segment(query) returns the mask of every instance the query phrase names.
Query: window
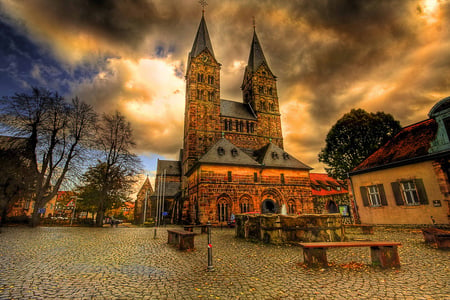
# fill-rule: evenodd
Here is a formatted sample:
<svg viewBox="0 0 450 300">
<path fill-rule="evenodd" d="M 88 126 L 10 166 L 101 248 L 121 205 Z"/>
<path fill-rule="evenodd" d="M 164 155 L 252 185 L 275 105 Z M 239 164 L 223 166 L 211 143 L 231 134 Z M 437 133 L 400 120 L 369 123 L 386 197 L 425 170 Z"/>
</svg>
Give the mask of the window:
<svg viewBox="0 0 450 300">
<path fill-rule="evenodd" d="M 410 205 L 410 206 L 423 204 L 424 205 L 428 204 L 428 200 L 425 188 L 422 179 L 414 179 L 412 180 L 402 180 L 391 183 L 392 188 L 397 205 Z"/>
<path fill-rule="evenodd" d="M 255 183 L 258 182 L 258 175 L 256 171 L 254 174 L 254 181 Z"/>
<path fill-rule="evenodd" d="M 214 93 L 215 95 L 214 91 L 208 91 L 208 99 L 209 101 L 213 101 L 214 99 Z"/>
<path fill-rule="evenodd" d="M 208 75 L 208 84 L 214 85 L 212 84 L 214 84 L 214 77 L 212 75 Z"/>
<path fill-rule="evenodd" d="M 232 172 L 230 171 L 228 171 L 228 182 L 231 182 L 232 180 Z"/>
<path fill-rule="evenodd" d="M 217 203 L 218 213 L 218 221 L 221 222 L 228 221 L 228 205 L 226 201 L 227 200 L 219 200 L 218 205 Z"/>
<path fill-rule="evenodd" d="M 198 89 L 197 91 L 198 95 L 198 99 L 201 100 L 203 99 L 203 90 Z"/>
<path fill-rule="evenodd" d="M 295 214 L 296 211 L 295 206 L 295 201 L 293 200 L 289 200 L 287 209 L 287 213 L 290 214 Z"/>
<path fill-rule="evenodd" d="M 199 82 L 203 82 L 204 80 L 204 75 L 202 73 L 198 73 L 197 80 Z"/>
<path fill-rule="evenodd" d="M 228 121 L 226 118 L 224 121 L 224 130 L 226 131 L 230 130 L 228 128 Z"/>
<path fill-rule="evenodd" d="M 367 188 L 368 190 L 369 199 L 371 206 L 381 206 L 381 202 L 379 193 L 378 188 L 378 187 L 374 185 L 375 186 L 370 186 Z"/>
<path fill-rule="evenodd" d="M 384 188 L 382 184 L 377 184 L 379 185 L 364 186 L 360 187 L 361 195 L 363 201 L 363 205 L 367 207 L 370 206 L 370 207 L 374 207 L 387 206 L 387 200 L 385 194 Z"/>
<path fill-rule="evenodd" d="M 285 178 L 283 173 L 281 173 L 280 178 L 281 184 L 285 184 Z"/>
<path fill-rule="evenodd" d="M 407 205 L 416 205 L 420 204 L 419 199 L 418 201 L 418 196 L 415 185 L 412 181 L 407 181 L 409 182 L 402 182 L 401 185 L 404 198 L 405 201 Z"/>
</svg>

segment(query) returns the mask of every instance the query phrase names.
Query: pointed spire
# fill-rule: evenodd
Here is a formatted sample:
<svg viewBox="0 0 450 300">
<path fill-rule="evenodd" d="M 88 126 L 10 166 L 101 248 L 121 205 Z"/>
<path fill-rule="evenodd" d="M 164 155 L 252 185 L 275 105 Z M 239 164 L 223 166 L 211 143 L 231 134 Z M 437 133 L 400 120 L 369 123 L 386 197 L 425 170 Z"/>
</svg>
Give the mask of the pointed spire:
<svg viewBox="0 0 450 300">
<path fill-rule="evenodd" d="M 212 46 L 207 28 L 205 20 L 203 13 L 202 16 L 200 24 L 194 42 L 190 55 L 191 58 L 198 56 L 200 53 L 206 49 L 208 49 L 211 55 L 214 57 L 214 54 Z"/>
<path fill-rule="evenodd" d="M 253 73 L 257 71 L 261 64 L 265 63 L 267 67 L 269 67 L 266 60 L 261 46 L 256 33 L 255 27 L 255 21 L 253 18 L 253 25 L 254 31 L 252 43 L 247 68 Z"/>
</svg>

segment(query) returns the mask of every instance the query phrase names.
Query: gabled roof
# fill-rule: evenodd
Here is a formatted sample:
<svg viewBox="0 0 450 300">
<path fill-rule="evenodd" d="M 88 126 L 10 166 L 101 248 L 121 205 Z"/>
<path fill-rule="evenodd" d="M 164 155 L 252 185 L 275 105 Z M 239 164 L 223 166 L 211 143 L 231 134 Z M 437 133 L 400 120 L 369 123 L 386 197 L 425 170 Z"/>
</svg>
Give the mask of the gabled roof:
<svg viewBox="0 0 450 300">
<path fill-rule="evenodd" d="M 310 178 L 313 196 L 326 196 L 340 194 L 344 194 L 348 193 L 347 187 L 344 183 L 333 178 L 324 173 L 310 173 Z"/>
<path fill-rule="evenodd" d="M 397 163 L 426 156 L 429 154 L 430 144 L 435 138 L 438 126 L 435 120 L 431 119 L 428 119 L 421 122 L 405 127 L 389 141 L 352 170 L 352 174 L 354 172 L 383 166 L 388 164 Z"/>
<path fill-rule="evenodd" d="M 239 102 L 222 99 L 221 98 L 220 106 L 220 110 L 221 116 L 228 117 L 237 118 L 242 119 L 255 120 L 257 119 L 252 110 L 249 104 L 246 104 Z"/>
<path fill-rule="evenodd" d="M 145 192 L 143 191 L 149 190 L 151 195 L 152 192 L 153 194 L 153 189 L 149 180 L 149 177 L 147 176 L 144 182 L 139 190 L 138 195 L 142 194 L 143 193 Z"/>
<path fill-rule="evenodd" d="M 207 163 L 235 165 L 240 165 L 259 166 L 259 163 L 254 160 L 244 152 L 240 149 L 224 138 L 221 138 L 218 142 L 213 145 L 199 160 L 200 163 Z"/>
<path fill-rule="evenodd" d="M 193 58 L 197 56 L 206 49 L 208 50 L 213 57 L 215 57 L 209 35 L 204 17 L 205 16 L 202 16 L 194 42 L 191 51 L 189 55 L 190 58 Z"/>
<path fill-rule="evenodd" d="M 180 176 L 181 174 L 181 163 L 180 161 L 166 160 L 158 160 L 157 167 L 157 174 L 163 174 L 164 170 L 166 170 L 166 176 L 169 175 L 175 175 Z"/>
<path fill-rule="evenodd" d="M 265 146 L 256 153 L 258 162 L 267 167 L 277 167 L 290 168 L 310 170 L 313 169 L 292 156 L 271 142 Z"/>
<path fill-rule="evenodd" d="M 270 69 L 264 55 L 263 51 L 256 33 L 256 31 L 254 31 L 249 58 L 248 62 L 247 69 L 253 73 L 255 73 L 262 64 L 265 64 L 269 70 L 271 70 Z"/>
</svg>

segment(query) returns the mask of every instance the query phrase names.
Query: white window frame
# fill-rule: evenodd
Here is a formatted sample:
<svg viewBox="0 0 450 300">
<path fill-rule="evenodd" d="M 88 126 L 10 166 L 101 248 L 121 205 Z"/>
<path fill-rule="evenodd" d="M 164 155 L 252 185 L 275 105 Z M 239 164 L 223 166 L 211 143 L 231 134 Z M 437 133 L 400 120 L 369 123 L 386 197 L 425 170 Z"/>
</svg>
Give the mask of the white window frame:
<svg viewBox="0 0 450 300">
<path fill-rule="evenodd" d="M 372 186 L 367 186 L 368 199 L 369 199 L 370 206 L 374 207 L 378 207 L 382 206 L 381 202 L 381 198 L 378 187 L 377 185 L 370 185 Z"/>
<path fill-rule="evenodd" d="M 409 181 L 401 182 L 401 189 L 403 196 L 404 201 L 406 205 L 412 205 L 410 206 L 420 205 L 419 194 L 418 196 L 417 188 L 413 180 Z"/>
</svg>

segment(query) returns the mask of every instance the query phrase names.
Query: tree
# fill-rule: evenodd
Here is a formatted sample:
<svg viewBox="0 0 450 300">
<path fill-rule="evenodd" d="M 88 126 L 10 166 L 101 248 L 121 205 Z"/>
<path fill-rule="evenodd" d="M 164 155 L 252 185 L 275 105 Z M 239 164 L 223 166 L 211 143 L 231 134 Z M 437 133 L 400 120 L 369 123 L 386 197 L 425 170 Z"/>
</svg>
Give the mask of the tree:
<svg viewBox="0 0 450 300">
<path fill-rule="evenodd" d="M 117 111 L 113 115 L 103 114 L 101 121 L 98 127 L 97 136 L 97 141 L 96 145 L 101 154 L 101 164 L 98 170 L 101 174 L 98 197 L 98 205 L 96 221 L 96 226 L 102 226 L 105 212 L 108 208 L 110 201 L 110 195 L 118 191 L 123 190 L 123 188 L 117 189 L 115 185 L 118 178 L 130 178 L 136 174 L 140 167 L 140 162 L 136 155 L 131 152 L 132 147 L 135 145 L 133 139 L 132 131 L 130 123 L 126 121 L 125 117 Z"/>
<path fill-rule="evenodd" d="M 39 225 L 39 210 L 56 195 L 62 183 L 70 175 L 74 174 L 76 162 L 80 163 L 86 152 L 86 147 L 95 124 L 97 116 L 92 107 L 76 98 L 69 103 L 57 94 L 42 88 L 33 88 L 31 93 L 18 93 L 11 97 L 3 97 L 1 104 L 2 113 L 0 121 L 10 129 L 15 135 L 25 137 L 27 141 L 27 146 L 33 154 L 30 164 L 33 176 L 29 179 L 34 181 L 33 199 L 35 203 L 31 223 L 33 227 Z"/>
<path fill-rule="evenodd" d="M 328 133 L 326 139 L 326 145 L 318 155 L 319 161 L 327 164 L 330 168 L 325 168 L 328 174 L 333 177 L 343 179 L 347 178 L 347 173 L 359 164 L 397 133 L 401 130 L 400 121 L 395 120 L 392 115 L 381 112 L 373 113 L 369 113 L 362 109 L 353 109 L 338 120 Z"/>
<path fill-rule="evenodd" d="M 27 197 L 31 197 L 31 192 L 34 185 L 33 181 L 28 179 L 33 177 L 32 176 L 30 168 L 30 159 L 31 155 L 26 148 L 26 140 L 12 137 L 0 137 L 0 159 L 1 163 L 0 174 L 0 226 L 2 225 L 10 208 L 19 200 Z"/>
<path fill-rule="evenodd" d="M 135 182 L 134 176 L 135 174 L 133 170 L 114 165 L 109 167 L 108 176 L 105 177 L 108 168 L 107 164 L 103 162 L 99 162 L 96 166 L 90 167 L 86 173 L 82 177 L 83 185 L 79 187 L 79 197 L 83 199 L 79 208 L 79 210 L 97 211 L 97 216 L 101 207 L 101 209 L 103 214 L 108 209 L 121 207 L 125 201 L 129 200 L 128 196 L 130 193 Z"/>
</svg>

